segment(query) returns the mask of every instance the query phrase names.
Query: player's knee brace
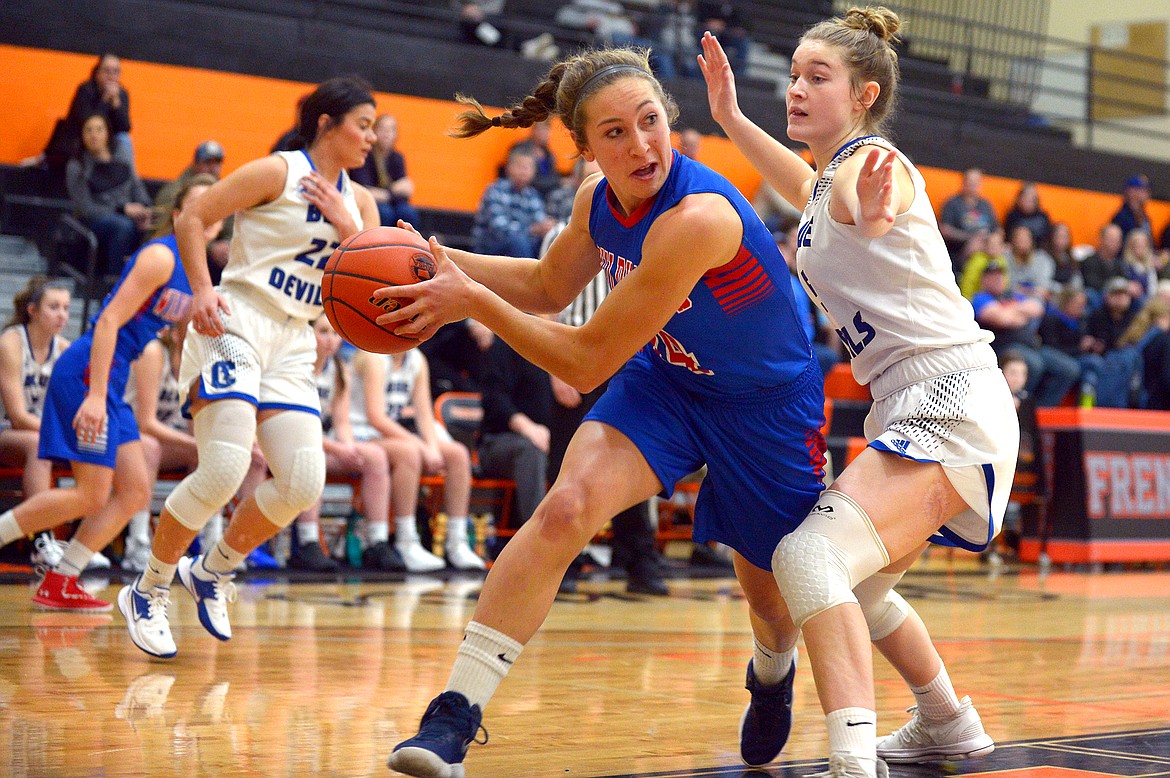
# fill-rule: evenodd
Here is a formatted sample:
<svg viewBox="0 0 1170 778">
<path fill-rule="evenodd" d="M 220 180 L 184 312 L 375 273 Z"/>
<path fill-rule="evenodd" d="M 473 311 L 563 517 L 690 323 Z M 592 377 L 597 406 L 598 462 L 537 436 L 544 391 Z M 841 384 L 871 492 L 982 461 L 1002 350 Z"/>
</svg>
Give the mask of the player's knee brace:
<svg viewBox="0 0 1170 778">
<path fill-rule="evenodd" d="M 826 490 L 821 495 L 813 509 L 799 527 L 780 541 L 773 555 L 772 564 L 775 577 L 795 624 L 799 627 L 815 615 L 841 604 L 858 602 L 853 591 L 854 586 L 890 563 L 885 547 L 865 512 L 852 498 L 837 490 Z"/>
<path fill-rule="evenodd" d="M 871 640 L 877 641 L 889 636 L 903 623 L 910 611 L 910 605 L 893 589 L 905 573 L 883 573 L 879 572 L 864 580 L 854 588 L 854 593 L 860 605 L 869 629 Z"/>
<path fill-rule="evenodd" d="M 223 400 L 210 403 L 197 414 L 194 429 L 199 455 L 197 467 L 169 495 L 165 504 L 168 511 L 178 522 L 189 529 L 199 531 L 211 516 L 220 509 L 234 496 L 247 472 L 251 461 L 251 450 L 255 429 L 255 409 L 251 404 L 240 400 Z"/>
<path fill-rule="evenodd" d="M 320 419 L 308 413 L 284 412 L 267 420 L 259 427 L 259 442 L 273 476 L 258 487 L 255 496 L 258 508 L 268 520 L 278 527 L 287 526 L 303 511 L 313 507 L 322 492 L 326 475 L 325 459 L 322 444 L 322 429 Z"/>
</svg>

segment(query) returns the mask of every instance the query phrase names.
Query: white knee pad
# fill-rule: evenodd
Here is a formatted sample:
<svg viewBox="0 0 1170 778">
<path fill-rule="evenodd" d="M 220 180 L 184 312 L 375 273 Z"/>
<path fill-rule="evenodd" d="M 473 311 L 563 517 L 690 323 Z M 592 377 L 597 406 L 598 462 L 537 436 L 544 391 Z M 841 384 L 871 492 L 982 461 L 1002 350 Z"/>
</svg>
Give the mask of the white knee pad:
<svg viewBox="0 0 1170 778">
<path fill-rule="evenodd" d="M 773 573 L 795 623 L 799 628 L 810 618 L 837 605 L 858 601 L 853 592 L 856 585 L 890 563 L 885 547 L 865 512 L 854 500 L 844 493 L 830 489 L 822 493 L 813 509 L 797 529 L 782 539 L 775 550 L 772 560 Z"/>
<path fill-rule="evenodd" d="M 194 429 L 199 455 L 198 465 L 168 496 L 165 503 L 168 512 L 183 526 L 196 531 L 200 530 L 214 513 L 220 509 L 234 496 L 249 468 L 256 423 L 255 409 L 250 403 L 240 400 L 219 400 L 209 404 L 196 414 Z"/>
<path fill-rule="evenodd" d="M 259 442 L 273 476 L 258 487 L 255 496 L 258 508 L 268 520 L 278 527 L 284 527 L 291 523 L 299 513 L 313 507 L 322 493 L 326 475 L 326 466 L 322 443 L 322 426 L 319 418 L 309 413 L 296 411 L 286 411 L 272 417 L 261 424 L 258 431 Z"/>
<path fill-rule="evenodd" d="M 872 641 L 878 641 L 892 634 L 905 620 L 911 609 L 908 603 L 893 589 L 905 573 L 883 573 L 879 572 L 864 580 L 854 588 L 854 593 L 865 617 Z"/>
</svg>

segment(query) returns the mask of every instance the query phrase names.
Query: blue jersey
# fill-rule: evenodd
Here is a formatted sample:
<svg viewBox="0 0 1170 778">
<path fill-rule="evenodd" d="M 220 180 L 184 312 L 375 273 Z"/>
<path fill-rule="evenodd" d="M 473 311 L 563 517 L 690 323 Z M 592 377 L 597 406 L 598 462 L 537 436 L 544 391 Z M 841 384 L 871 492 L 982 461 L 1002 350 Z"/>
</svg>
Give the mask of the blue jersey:
<svg viewBox="0 0 1170 778">
<path fill-rule="evenodd" d="M 103 301 L 100 309 L 90 320 L 91 330 L 101 313 L 131 272 L 141 251 L 154 244 L 165 245 L 175 257 L 174 269 L 168 281 L 153 293 L 134 316 L 119 329 L 115 351 L 115 360 L 128 365 L 140 355 L 147 344 L 156 337 L 160 329 L 186 318 L 190 311 L 193 298 L 191 289 L 179 256 L 176 237 L 172 234 L 148 242 L 128 260 L 118 281 Z"/>
<path fill-rule="evenodd" d="M 603 179 L 593 194 L 589 228 L 611 288 L 640 264 L 645 237 L 655 220 L 689 194 L 716 193 L 726 197 L 743 223 L 743 241 L 735 257 L 725 264 L 707 271 L 665 326 L 641 352 L 667 376 L 689 390 L 716 396 L 734 396 L 771 389 L 800 377 L 812 359 L 812 349 L 794 302 L 789 270 L 773 238 L 742 194 L 724 176 L 674 151 L 670 173 L 658 194 L 625 218 L 611 203 L 612 193 Z"/>
</svg>

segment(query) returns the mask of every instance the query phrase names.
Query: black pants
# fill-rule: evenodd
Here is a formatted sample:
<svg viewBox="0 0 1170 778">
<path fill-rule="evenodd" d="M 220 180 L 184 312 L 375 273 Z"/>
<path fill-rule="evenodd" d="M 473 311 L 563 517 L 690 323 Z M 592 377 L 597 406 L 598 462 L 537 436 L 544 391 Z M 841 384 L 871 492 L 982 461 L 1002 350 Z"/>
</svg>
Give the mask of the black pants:
<svg viewBox="0 0 1170 778">
<path fill-rule="evenodd" d="M 624 510 L 612 519 L 613 535 L 614 565 L 622 565 L 633 576 L 652 577 L 658 575 L 654 541 L 655 533 L 651 525 L 649 500 Z M 582 403 L 574 408 L 567 408 L 554 401 L 550 426 L 550 448 L 548 460 L 548 476 L 550 483 L 554 482 L 559 471 L 570 439 L 585 416 L 605 391 L 607 383 L 582 397 Z"/>
</svg>

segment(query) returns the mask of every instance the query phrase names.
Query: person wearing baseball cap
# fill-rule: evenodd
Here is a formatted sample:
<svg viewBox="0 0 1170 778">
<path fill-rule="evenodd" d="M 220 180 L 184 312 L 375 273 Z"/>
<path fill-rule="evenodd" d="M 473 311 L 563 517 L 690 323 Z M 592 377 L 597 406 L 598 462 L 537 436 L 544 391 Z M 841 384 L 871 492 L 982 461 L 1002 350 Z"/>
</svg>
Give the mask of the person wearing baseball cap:
<svg viewBox="0 0 1170 778">
<path fill-rule="evenodd" d="M 1153 230 L 1149 215 L 1146 209 L 1146 205 L 1151 196 L 1151 188 L 1149 178 L 1143 174 L 1136 174 L 1126 179 L 1123 195 L 1123 203 L 1111 221 L 1121 227 L 1124 235 L 1128 235 L 1133 229 L 1143 229 L 1153 241 Z"/>
<path fill-rule="evenodd" d="M 192 163 L 185 168 L 176 179 L 164 185 L 156 195 L 153 206 L 154 220 L 156 224 L 162 223 L 171 212 L 176 195 L 191 178 L 201 174 L 210 175 L 218 180 L 221 176 L 225 153 L 221 144 L 215 140 L 209 139 L 198 144 L 195 149 Z M 230 216 L 224 223 L 219 236 L 208 244 L 208 264 L 213 283 L 218 283 L 220 273 L 227 262 L 233 221 Z"/>
</svg>

